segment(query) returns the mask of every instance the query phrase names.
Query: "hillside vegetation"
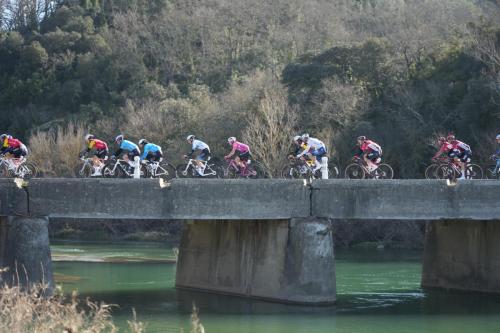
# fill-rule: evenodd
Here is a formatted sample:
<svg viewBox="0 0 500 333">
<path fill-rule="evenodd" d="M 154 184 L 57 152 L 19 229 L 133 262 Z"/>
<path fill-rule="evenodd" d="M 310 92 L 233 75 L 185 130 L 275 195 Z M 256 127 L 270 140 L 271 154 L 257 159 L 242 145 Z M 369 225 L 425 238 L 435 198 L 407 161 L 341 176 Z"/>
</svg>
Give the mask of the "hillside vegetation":
<svg viewBox="0 0 500 333">
<path fill-rule="evenodd" d="M 269 168 L 278 169 L 294 133 L 306 131 L 324 140 L 341 162 L 349 160 L 356 135 L 366 135 L 383 144 L 386 159 L 401 177 L 417 177 L 433 152 L 432 137 L 450 131 L 472 146 L 475 159 L 485 159 L 489 154 L 500 125 L 500 16 L 498 1 L 446 0 L 151 0 L 0 0 L 0 129 L 30 142 L 33 152 L 44 138 L 63 135 L 62 131 L 71 121 L 70 136 L 84 128 L 109 142 L 120 132 L 135 140 L 144 137 L 163 146 L 173 160 L 189 149 L 183 139 L 192 132 L 209 143 L 217 155 L 228 149 L 225 139 L 234 135 L 251 144 L 255 155 Z"/>
</svg>

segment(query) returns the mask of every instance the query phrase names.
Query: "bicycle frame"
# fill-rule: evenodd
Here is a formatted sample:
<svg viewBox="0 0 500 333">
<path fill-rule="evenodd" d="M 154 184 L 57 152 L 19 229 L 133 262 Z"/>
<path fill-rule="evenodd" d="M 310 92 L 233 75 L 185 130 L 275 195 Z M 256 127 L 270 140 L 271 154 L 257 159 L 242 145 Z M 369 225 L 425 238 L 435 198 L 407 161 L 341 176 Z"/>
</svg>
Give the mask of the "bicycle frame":
<svg viewBox="0 0 500 333">
<path fill-rule="evenodd" d="M 208 161 L 198 161 L 202 163 L 203 165 L 204 170 L 203 172 L 203 176 L 212 175 L 216 175 L 216 172 L 209 166 Z M 197 164 L 195 159 L 188 159 L 188 163 L 187 163 L 186 167 L 183 172 L 186 173 L 187 173 L 190 168 L 195 168 L 196 170 Z M 207 171 L 208 168 L 210 171 L 209 173 L 205 172 Z"/>
</svg>

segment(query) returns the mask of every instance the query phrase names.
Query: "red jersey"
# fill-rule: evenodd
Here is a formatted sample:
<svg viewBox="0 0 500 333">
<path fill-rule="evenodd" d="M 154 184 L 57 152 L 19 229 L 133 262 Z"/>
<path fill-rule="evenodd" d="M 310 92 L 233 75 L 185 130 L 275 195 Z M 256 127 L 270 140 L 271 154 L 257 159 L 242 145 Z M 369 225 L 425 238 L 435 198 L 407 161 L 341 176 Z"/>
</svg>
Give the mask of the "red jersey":
<svg viewBox="0 0 500 333">
<path fill-rule="evenodd" d="M 454 140 L 450 142 L 453 148 L 454 149 L 459 150 L 462 152 L 466 151 L 470 151 L 471 150 L 469 145 L 465 144 L 465 143 L 458 140 Z"/>
<path fill-rule="evenodd" d="M 381 146 L 374 142 L 370 140 L 365 140 L 361 146 L 360 147 L 361 151 L 363 151 L 363 153 L 369 153 L 373 151 L 381 154 L 382 152 Z"/>
<path fill-rule="evenodd" d="M 447 153 L 453 149 L 453 145 L 452 144 L 448 142 L 444 142 L 441 146 L 437 153 L 435 154 L 433 158 L 436 158 L 443 154 Z"/>
<path fill-rule="evenodd" d="M 13 138 L 6 138 L 3 143 L 2 148 L 6 149 L 9 148 L 17 148 L 21 147 L 22 143 L 20 140 Z"/>
<path fill-rule="evenodd" d="M 96 139 L 91 139 L 89 143 L 88 148 L 90 150 L 94 148 L 94 149 L 99 150 L 107 150 L 108 148 L 107 144 L 104 141 Z"/>
</svg>

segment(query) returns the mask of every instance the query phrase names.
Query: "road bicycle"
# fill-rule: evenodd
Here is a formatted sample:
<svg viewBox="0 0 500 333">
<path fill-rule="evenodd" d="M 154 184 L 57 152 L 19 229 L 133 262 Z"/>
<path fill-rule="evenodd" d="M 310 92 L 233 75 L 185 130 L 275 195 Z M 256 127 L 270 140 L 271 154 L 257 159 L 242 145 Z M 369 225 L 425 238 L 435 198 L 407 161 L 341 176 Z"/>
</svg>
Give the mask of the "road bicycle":
<svg viewBox="0 0 500 333">
<path fill-rule="evenodd" d="M 265 178 L 265 173 L 261 165 L 257 162 L 253 161 L 249 159 L 246 163 L 244 168 L 242 168 L 236 164 L 235 160 L 231 158 L 224 158 L 227 163 L 226 168 L 223 168 L 224 174 L 224 178 L 245 178 L 250 179 Z"/>
<path fill-rule="evenodd" d="M 347 166 L 345 170 L 345 178 L 348 179 L 393 179 L 394 173 L 392 168 L 389 164 L 384 163 L 377 165 L 377 168 L 371 171 L 367 168 L 363 159 L 359 157 L 353 157 L 353 163 Z"/>
<path fill-rule="evenodd" d="M 462 170 L 460 166 L 452 159 L 447 159 L 447 161 L 439 166 L 436 172 L 437 178 L 442 179 L 446 179 L 455 180 L 462 176 Z M 471 163 L 466 162 L 465 171 L 465 179 L 483 179 L 483 170 L 479 165 Z"/>
<path fill-rule="evenodd" d="M 102 177 L 107 178 L 130 178 L 134 176 L 134 168 L 126 161 L 122 159 L 110 159 L 105 165 L 102 170 Z M 140 163 L 139 169 L 140 167 L 140 178 L 144 178 L 146 174 L 146 169 L 144 165 Z"/>
<path fill-rule="evenodd" d="M 223 171 L 221 167 L 211 161 L 210 156 L 207 161 L 200 161 L 202 164 L 202 170 L 203 170 L 202 174 L 198 173 L 196 167 L 197 165 L 195 159 L 187 158 L 186 157 L 187 163 L 181 164 L 176 167 L 176 173 L 179 178 L 194 178 L 198 177 L 203 178 L 223 178 Z"/>
<path fill-rule="evenodd" d="M 166 181 L 170 180 L 177 177 L 176 168 L 171 164 L 167 162 L 162 159 L 159 161 L 145 161 L 146 174 L 146 178 L 160 178 Z"/>
<path fill-rule="evenodd" d="M 499 158 L 494 155 L 490 158 L 493 162 L 494 160 L 494 164 L 488 165 L 485 169 L 485 177 L 488 179 L 500 179 L 500 168 L 497 170 L 496 171 L 497 166 L 497 162 L 500 158 Z"/>
<path fill-rule="evenodd" d="M 7 158 L 4 156 L 0 156 L 0 178 L 13 177 L 21 178 L 25 179 L 37 177 L 39 173 L 37 166 L 31 162 L 27 162 L 27 159 L 23 157 L 19 158 Z"/>
<path fill-rule="evenodd" d="M 289 158 L 289 165 L 284 167 L 281 173 L 281 177 L 287 179 L 322 179 L 322 171 L 321 169 L 314 171 L 315 167 L 314 161 L 309 159 L 304 160 L 298 159 L 293 156 Z M 339 174 L 339 168 L 335 162 L 331 161 L 328 164 L 328 178 L 338 178 Z"/>
<path fill-rule="evenodd" d="M 89 158 L 81 157 L 80 160 L 74 169 L 74 176 L 78 178 L 98 177 L 102 176 L 103 168 L 104 168 L 106 159 L 100 159 L 100 160 L 103 164 L 99 167 L 94 167 L 92 158 Z M 96 174 L 96 171 L 100 172 Z"/>
</svg>

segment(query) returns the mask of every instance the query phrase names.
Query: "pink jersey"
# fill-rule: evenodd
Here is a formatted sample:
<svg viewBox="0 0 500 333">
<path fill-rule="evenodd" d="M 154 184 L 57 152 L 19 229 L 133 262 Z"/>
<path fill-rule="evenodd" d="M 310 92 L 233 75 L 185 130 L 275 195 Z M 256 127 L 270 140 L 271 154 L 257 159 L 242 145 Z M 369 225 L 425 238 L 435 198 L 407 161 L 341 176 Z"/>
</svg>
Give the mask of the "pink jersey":
<svg viewBox="0 0 500 333">
<path fill-rule="evenodd" d="M 248 152 L 249 150 L 249 146 L 240 142 L 236 141 L 235 141 L 232 146 L 232 147 L 234 150 L 239 152 L 243 154 Z"/>
</svg>

